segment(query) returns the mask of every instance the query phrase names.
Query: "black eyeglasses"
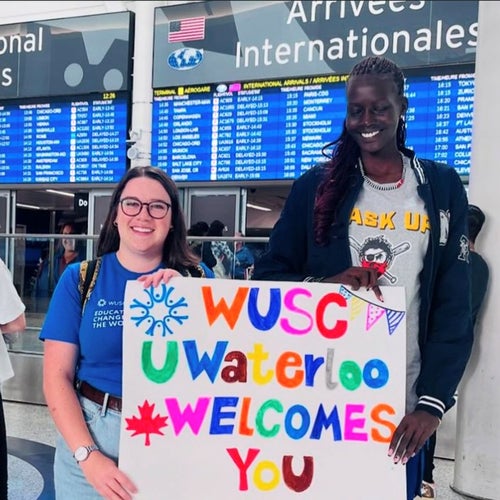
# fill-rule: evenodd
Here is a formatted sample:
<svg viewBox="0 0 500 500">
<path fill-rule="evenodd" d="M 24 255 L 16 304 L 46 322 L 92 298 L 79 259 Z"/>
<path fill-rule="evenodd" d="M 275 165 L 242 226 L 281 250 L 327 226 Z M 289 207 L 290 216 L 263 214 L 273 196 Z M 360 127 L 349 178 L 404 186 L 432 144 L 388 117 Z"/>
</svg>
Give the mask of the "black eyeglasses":
<svg viewBox="0 0 500 500">
<path fill-rule="evenodd" d="M 155 219 L 162 219 L 168 214 L 171 204 L 160 200 L 147 203 L 143 202 L 136 198 L 132 197 L 127 197 L 122 199 L 121 199 L 119 203 L 124 214 L 128 216 L 137 216 L 142 210 L 143 206 L 146 206 L 149 215 Z"/>
</svg>

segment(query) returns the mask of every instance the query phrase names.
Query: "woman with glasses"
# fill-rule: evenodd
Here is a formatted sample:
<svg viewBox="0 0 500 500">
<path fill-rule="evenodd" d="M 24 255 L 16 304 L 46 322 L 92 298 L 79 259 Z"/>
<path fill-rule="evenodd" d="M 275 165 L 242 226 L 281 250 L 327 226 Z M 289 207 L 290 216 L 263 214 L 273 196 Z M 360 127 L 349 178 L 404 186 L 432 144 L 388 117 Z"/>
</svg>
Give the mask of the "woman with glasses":
<svg viewBox="0 0 500 500">
<path fill-rule="evenodd" d="M 53 295 L 40 336 L 44 343 L 44 393 L 50 411 L 59 432 L 54 463 L 56 498 L 115 499 L 131 499 L 136 490 L 135 485 L 117 466 L 118 461 L 122 383 L 122 323 L 124 294 L 127 281 L 139 279 L 147 287 L 169 281 L 173 277 L 205 277 L 207 269 L 189 249 L 184 218 L 179 202 L 178 191 L 173 181 L 162 171 L 153 167 L 137 167 L 129 170 L 118 184 L 112 196 L 109 211 L 98 240 L 97 256 L 102 259 L 97 278 L 83 310 L 79 281 L 80 264 L 71 264 L 60 278 Z"/>
</svg>

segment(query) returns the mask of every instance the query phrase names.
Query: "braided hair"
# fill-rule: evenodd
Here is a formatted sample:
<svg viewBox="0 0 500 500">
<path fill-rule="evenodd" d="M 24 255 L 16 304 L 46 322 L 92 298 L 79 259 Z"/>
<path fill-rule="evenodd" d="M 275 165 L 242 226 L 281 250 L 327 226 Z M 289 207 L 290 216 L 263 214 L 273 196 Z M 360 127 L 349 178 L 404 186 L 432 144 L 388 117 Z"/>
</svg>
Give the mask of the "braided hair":
<svg viewBox="0 0 500 500">
<path fill-rule="evenodd" d="M 325 164 L 325 176 L 318 187 L 314 209 L 314 235 L 316 244 L 323 246 L 328 243 L 328 230 L 336 221 L 337 212 L 338 208 L 345 197 L 354 178 L 355 167 L 360 155 L 359 147 L 348 132 L 344 121 L 342 132 L 337 139 L 325 145 L 322 150 L 322 154 L 329 159 Z M 371 56 L 364 59 L 354 66 L 348 77 L 363 75 L 387 76 L 391 78 L 396 87 L 398 95 L 404 98 L 404 76 L 400 68 L 392 61 L 383 57 Z M 405 148 L 406 136 L 406 126 L 404 120 L 400 117 L 397 129 L 397 146 L 400 150 Z M 331 147 L 335 148 L 331 154 L 326 152 Z"/>
</svg>

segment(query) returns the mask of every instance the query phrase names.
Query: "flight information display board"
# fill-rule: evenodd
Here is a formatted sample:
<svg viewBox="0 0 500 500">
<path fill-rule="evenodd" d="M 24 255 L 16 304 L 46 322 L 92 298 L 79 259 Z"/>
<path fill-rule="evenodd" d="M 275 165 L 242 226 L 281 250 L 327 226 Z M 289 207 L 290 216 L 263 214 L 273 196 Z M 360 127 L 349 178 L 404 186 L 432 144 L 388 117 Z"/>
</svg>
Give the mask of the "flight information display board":
<svg viewBox="0 0 500 500">
<path fill-rule="evenodd" d="M 38 183 L 63 184 L 86 183 L 98 184 L 103 183 L 116 183 L 123 175 L 127 167 L 126 142 L 129 126 L 129 92 L 107 92 L 80 96 L 54 97 L 8 100 L 0 101 L 0 184 L 25 184 Z"/>
<path fill-rule="evenodd" d="M 153 106 L 152 164 L 164 169 L 177 182 L 278 180 L 295 179 L 316 163 L 325 159 L 321 152 L 323 146 L 339 136 L 345 115 L 345 75 L 327 75 L 259 81 L 224 83 L 154 89 Z M 445 68 L 426 68 L 424 72 L 406 71 L 406 94 L 409 99 L 409 107 L 406 117 L 408 128 L 407 146 L 415 150 L 419 157 L 433 159 L 453 166 L 461 176 L 469 175 L 470 163 L 474 90 L 474 70 L 472 66 L 462 67 L 452 66 Z"/>
</svg>

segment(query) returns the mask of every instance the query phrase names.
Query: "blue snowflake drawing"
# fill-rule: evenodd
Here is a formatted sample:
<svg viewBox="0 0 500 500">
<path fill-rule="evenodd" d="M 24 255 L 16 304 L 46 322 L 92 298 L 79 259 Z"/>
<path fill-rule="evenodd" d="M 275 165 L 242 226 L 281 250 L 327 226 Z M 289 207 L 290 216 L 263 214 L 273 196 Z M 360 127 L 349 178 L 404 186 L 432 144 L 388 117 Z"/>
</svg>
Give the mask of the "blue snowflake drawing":
<svg viewBox="0 0 500 500">
<path fill-rule="evenodd" d="M 152 287 L 145 289 L 146 299 L 142 302 L 135 298 L 130 307 L 132 309 L 137 309 L 136 315 L 131 317 L 136 326 L 141 326 L 145 328 L 145 333 L 151 336 L 160 336 L 165 337 L 167 333 L 171 334 L 175 333 L 172 328 L 176 322 L 180 326 L 188 319 L 188 315 L 182 315 L 180 309 L 188 306 L 185 296 L 177 299 L 173 297 L 174 287 L 169 287 L 165 284 L 162 284 L 155 289 Z"/>
</svg>

